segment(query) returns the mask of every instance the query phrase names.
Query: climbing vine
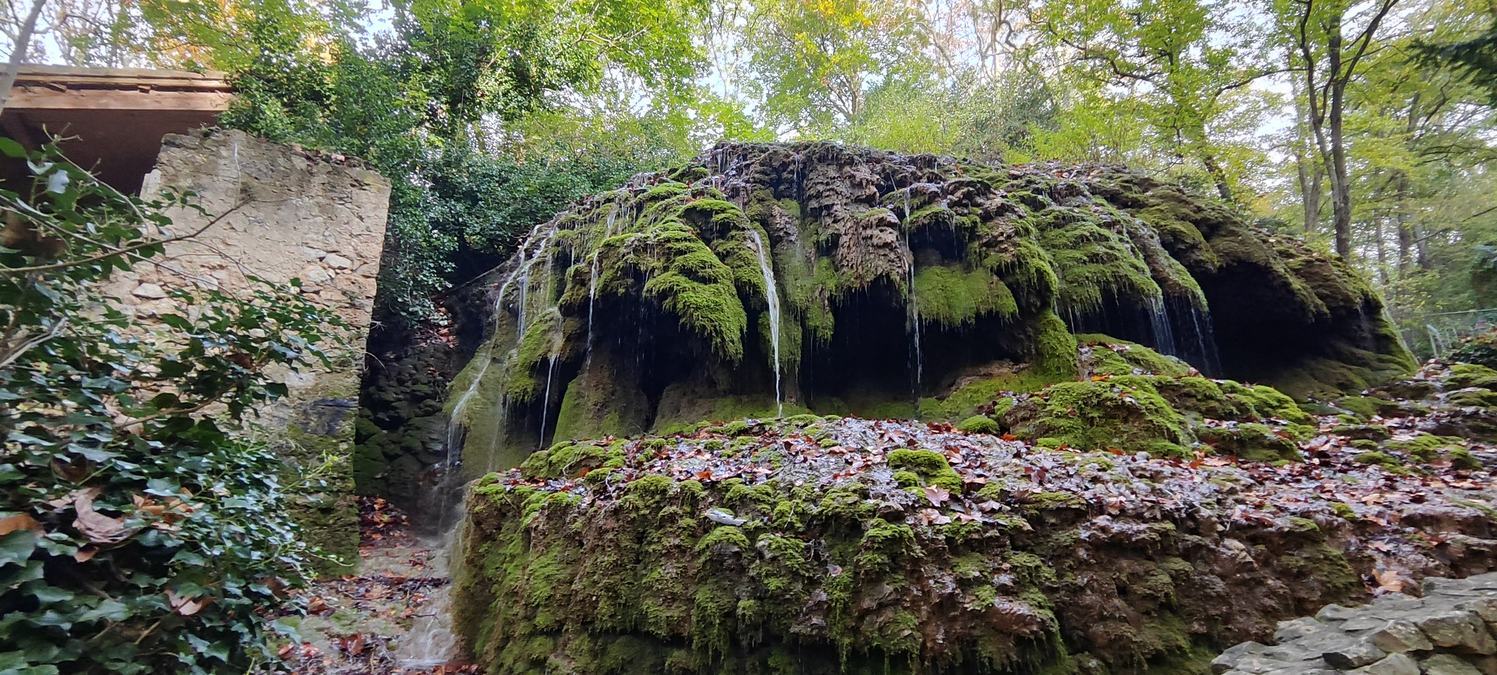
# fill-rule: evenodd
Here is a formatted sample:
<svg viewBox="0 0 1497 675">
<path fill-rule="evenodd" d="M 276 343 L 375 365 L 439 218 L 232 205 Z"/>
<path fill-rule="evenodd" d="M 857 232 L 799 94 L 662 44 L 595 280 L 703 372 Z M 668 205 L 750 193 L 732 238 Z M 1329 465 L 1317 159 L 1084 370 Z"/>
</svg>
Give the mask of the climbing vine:
<svg viewBox="0 0 1497 675">
<path fill-rule="evenodd" d="M 194 209 L 191 194 L 171 192 L 153 201 L 127 196 L 100 182 L 50 148 L 28 155 L 17 143 L 0 138 L 0 152 L 28 164 L 35 181 L 26 193 L 0 189 L 0 207 L 8 224 L 0 257 L 0 564 L 0 671 L 28 673 L 242 672 L 270 659 L 274 616 L 294 608 L 286 591 L 303 583 L 307 555 L 286 512 L 277 459 L 247 433 L 251 411 L 288 393 L 267 371 L 324 362 L 322 330 L 338 320 L 290 287 L 260 282 L 249 293 L 234 295 L 216 290 L 177 290 L 168 299 L 188 311 L 160 313 L 147 325 L 103 292 L 106 282 L 163 253 L 166 244 L 198 233 L 174 230 L 166 209 Z"/>
</svg>

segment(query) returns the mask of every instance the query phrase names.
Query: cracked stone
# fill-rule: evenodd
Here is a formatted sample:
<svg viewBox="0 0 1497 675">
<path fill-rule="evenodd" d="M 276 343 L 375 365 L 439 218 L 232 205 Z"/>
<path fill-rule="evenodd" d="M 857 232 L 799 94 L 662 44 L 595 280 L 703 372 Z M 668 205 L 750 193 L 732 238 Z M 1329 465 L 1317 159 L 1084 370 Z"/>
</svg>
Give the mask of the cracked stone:
<svg viewBox="0 0 1497 675">
<path fill-rule="evenodd" d="M 1424 675 L 1483 675 L 1480 671 L 1472 664 L 1454 655 L 1448 654 L 1436 654 L 1420 661 L 1419 665 Z"/>
<path fill-rule="evenodd" d="M 1403 620 L 1395 620 L 1388 622 L 1381 628 L 1371 634 L 1368 638 L 1379 648 L 1389 653 L 1432 650 L 1433 646 L 1428 637 L 1413 623 Z"/>
<path fill-rule="evenodd" d="M 1473 612 L 1458 610 L 1451 610 L 1428 615 L 1417 619 L 1419 628 L 1425 633 L 1436 646 L 1457 649 L 1478 654 L 1497 654 L 1497 642 L 1477 615 Z"/>
<path fill-rule="evenodd" d="M 1369 640 L 1348 640 L 1338 647 L 1322 652 L 1322 658 L 1331 665 L 1339 669 L 1351 669 L 1363 667 L 1379 661 L 1386 657 L 1387 653 L 1377 647 Z"/>
<path fill-rule="evenodd" d="M 1274 641 L 1280 643 L 1294 640 L 1329 629 L 1329 627 L 1312 617 L 1303 617 L 1279 622 L 1274 633 Z"/>
<path fill-rule="evenodd" d="M 1420 675 L 1420 669 L 1417 661 L 1408 655 L 1399 653 L 1390 655 L 1376 662 L 1348 672 L 1357 675 Z"/>
</svg>

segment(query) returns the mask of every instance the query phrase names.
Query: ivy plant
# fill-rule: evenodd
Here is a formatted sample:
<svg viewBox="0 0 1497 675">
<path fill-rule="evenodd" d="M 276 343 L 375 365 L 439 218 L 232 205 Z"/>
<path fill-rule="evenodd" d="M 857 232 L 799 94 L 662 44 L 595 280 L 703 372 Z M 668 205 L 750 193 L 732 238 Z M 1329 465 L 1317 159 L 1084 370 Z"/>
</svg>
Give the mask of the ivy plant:
<svg viewBox="0 0 1497 675">
<path fill-rule="evenodd" d="M 64 158 L 53 146 L 29 153 L 10 139 L 0 138 L 0 152 L 28 166 L 33 177 L 25 190 L 0 190 L 0 206 L 6 225 L 0 256 L 0 628 L 0 673 L 246 672 L 271 663 L 279 617 L 297 610 L 289 590 L 304 583 L 308 552 L 289 520 L 276 458 L 246 432 L 255 410 L 287 394 L 287 387 L 269 374 L 328 361 L 322 350 L 335 317 L 290 286 L 257 281 L 249 292 L 232 293 L 183 283 L 169 297 L 172 310 L 139 320 L 103 291 L 106 283 L 163 254 L 168 243 L 200 233 L 177 231 L 167 213 L 195 208 L 189 193 L 172 192 L 149 200 L 122 194 Z M 210 228 L 223 216 L 204 217 Z"/>
</svg>

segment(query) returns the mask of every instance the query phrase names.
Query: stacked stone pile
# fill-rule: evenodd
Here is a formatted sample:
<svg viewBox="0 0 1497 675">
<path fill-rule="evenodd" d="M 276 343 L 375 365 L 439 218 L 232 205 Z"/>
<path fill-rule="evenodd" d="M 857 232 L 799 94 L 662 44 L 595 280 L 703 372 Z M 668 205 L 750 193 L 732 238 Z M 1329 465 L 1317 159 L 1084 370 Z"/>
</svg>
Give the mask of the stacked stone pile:
<svg viewBox="0 0 1497 675">
<path fill-rule="evenodd" d="M 1262 674 L 1300 675 L 1347 673 L 1371 675 L 1497 675 L 1497 572 L 1461 579 L 1428 578 L 1423 585 L 1423 598 L 1395 592 L 1381 596 L 1368 605 L 1352 608 L 1332 604 L 1325 607 L 1314 616 L 1280 622 L 1274 635 L 1275 646 L 1246 641 L 1229 649 L 1211 663 L 1214 673 L 1233 675 Z"/>
</svg>

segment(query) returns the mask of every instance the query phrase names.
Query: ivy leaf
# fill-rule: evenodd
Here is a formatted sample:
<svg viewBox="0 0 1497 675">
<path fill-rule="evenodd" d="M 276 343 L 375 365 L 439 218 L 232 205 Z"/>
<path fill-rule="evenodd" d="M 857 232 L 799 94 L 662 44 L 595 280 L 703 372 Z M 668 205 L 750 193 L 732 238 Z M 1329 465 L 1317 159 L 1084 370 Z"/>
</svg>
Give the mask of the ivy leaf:
<svg viewBox="0 0 1497 675">
<path fill-rule="evenodd" d="M 82 613 L 78 618 L 78 622 L 93 622 L 103 620 L 118 622 L 126 620 L 131 614 L 129 607 L 117 600 L 106 598 L 96 606 Z"/>
<path fill-rule="evenodd" d="M 37 544 L 38 536 L 35 531 L 28 530 L 17 530 L 0 537 L 0 566 L 20 563 L 29 559 Z"/>
</svg>

